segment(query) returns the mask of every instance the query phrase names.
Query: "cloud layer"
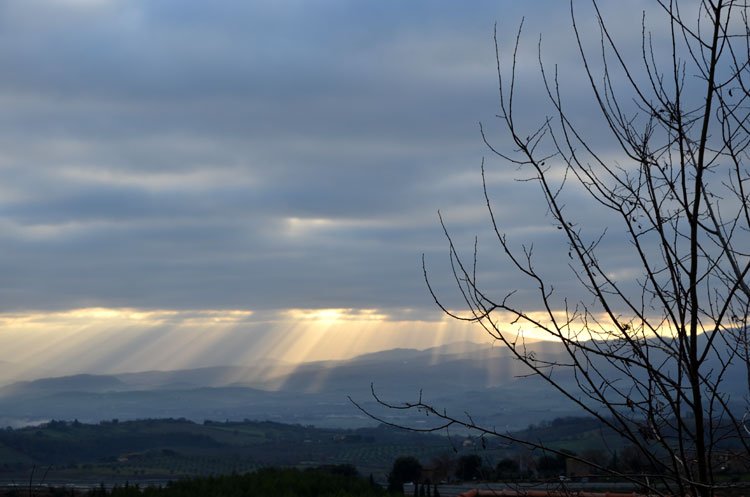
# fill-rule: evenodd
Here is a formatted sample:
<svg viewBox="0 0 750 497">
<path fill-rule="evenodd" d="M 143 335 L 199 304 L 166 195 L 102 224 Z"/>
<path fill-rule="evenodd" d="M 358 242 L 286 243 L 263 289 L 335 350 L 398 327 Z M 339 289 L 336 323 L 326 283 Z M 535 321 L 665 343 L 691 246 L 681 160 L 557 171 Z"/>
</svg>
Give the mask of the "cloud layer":
<svg viewBox="0 0 750 497">
<path fill-rule="evenodd" d="M 157 2 L 118 0 L 9 0 L 0 5 L 0 275 L 0 309 L 7 311 L 57 311 L 86 307 L 157 309 L 249 309 L 256 311 L 327 308 L 378 309 L 387 316 L 417 309 L 423 319 L 433 319 L 436 311 L 422 281 L 420 256 L 426 253 L 436 285 L 451 299 L 446 243 L 435 213 L 440 208 L 458 243 L 470 250 L 476 233 L 481 239 L 488 286 L 502 293 L 525 285 L 497 256 L 481 199 L 480 160 L 487 153 L 476 124 L 482 120 L 494 134 L 497 99 L 492 29 L 497 20 L 501 46 L 512 41 L 518 21 L 526 14 L 528 36 L 520 53 L 518 75 L 525 85 L 519 97 L 531 124 L 547 113 L 540 98 L 535 33 L 544 32 L 545 57 L 559 63 L 571 83 L 567 95 L 585 126 L 595 114 L 581 80 L 565 5 L 551 1 L 533 3 L 481 1 L 467 5 L 448 1 L 306 2 L 164 0 Z M 571 276 L 559 256 L 565 249 L 532 185 L 513 181 L 525 175 L 498 161 L 490 161 L 488 175 L 502 228 L 522 242 L 535 242 L 541 259 L 556 262 L 545 270 L 565 288 Z M 621 34 L 626 44 L 640 36 L 638 8 L 614 8 L 612 15 L 633 18 L 635 29 Z M 594 221 L 592 233 L 607 221 L 586 210 L 573 190 L 569 207 Z M 609 252 L 618 269 L 627 269 L 626 253 L 614 239 Z M 601 126 L 589 125 L 595 137 Z"/>
</svg>

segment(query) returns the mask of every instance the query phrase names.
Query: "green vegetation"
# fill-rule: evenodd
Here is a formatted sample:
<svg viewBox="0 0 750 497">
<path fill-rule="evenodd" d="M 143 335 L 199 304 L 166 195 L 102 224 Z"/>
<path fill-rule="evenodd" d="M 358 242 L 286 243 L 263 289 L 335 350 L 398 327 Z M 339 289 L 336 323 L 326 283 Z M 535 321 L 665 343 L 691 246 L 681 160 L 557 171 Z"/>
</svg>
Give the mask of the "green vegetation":
<svg viewBox="0 0 750 497">
<path fill-rule="evenodd" d="M 407 482 L 418 482 L 422 471 L 422 465 L 414 456 L 400 456 L 394 461 L 392 469 L 388 476 L 388 489 L 392 492 L 403 492 L 403 485 Z"/>
<path fill-rule="evenodd" d="M 476 454 L 471 454 L 469 455 L 465 455 L 459 458 L 456 465 L 456 477 L 460 480 L 468 481 L 481 478 L 483 473 L 482 468 L 483 461 L 481 457 Z"/>
<path fill-rule="evenodd" d="M 142 497 L 156 496 L 161 497 L 227 497 L 252 495 L 282 497 L 379 497 L 387 495 L 384 490 L 357 476 L 336 474 L 335 468 L 302 471 L 297 469 L 265 469 L 242 475 L 231 475 L 216 477 L 206 477 L 172 482 L 163 487 L 118 486 L 109 491 L 102 489 L 92 491 L 89 495 L 93 497 Z"/>
<path fill-rule="evenodd" d="M 301 469 L 320 467 L 349 467 L 397 490 L 405 483 L 419 479 L 424 483 L 483 480 L 524 481 L 535 479 L 555 479 L 564 474 L 572 477 L 597 476 L 593 468 L 569 462 L 565 457 L 539 451 L 528 451 L 488 438 L 471 438 L 461 433 L 449 437 L 420 434 L 381 426 L 351 430 L 324 429 L 308 426 L 253 421 L 196 423 L 185 419 L 159 419 L 155 420 L 121 421 L 113 420 L 96 424 L 54 421 L 41 426 L 0 430 L 0 484 L 28 482 L 32 474 L 34 483 L 64 484 L 70 482 L 86 484 L 158 481 L 247 473 L 271 467 L 291 467 Z M 636 453 L 596 422 L 583 418 L 561 418 L 529 427 L 521 435 L 538 439 L 550 446 L 600 462 L 608 467 L 637 473 L 651 470 Z M 727 459 L 722 478 L 743 479 L 745 467 L 737 467 L 734 459 Z M 410 471 L 406 462 L 424 471 Z"/>
<path fill-rule="evenodd" d="M 113 420 L 96 424 L 55 421 L 36 427 L 0 430 L 0 481 L 27 481 L 32 468 L 49 468 L 48 481 L 116 481 L 153 479 L 162 480 L 190 477 L 242 473 L 270 466 L 307 468 L 323 465 L 353 465 L 363 474 L 373 474 L 383 481 L 394 459 L 405 452 L 426 459 L 446 450 L 449 441 L 438 435 L 427 436 L 381 427 L 352 430 L 319 429 L 311 426 L 291 425 L 265 421 L 219 422 L 207 421 L 201 424 L 182 419 L 122 421 Z"/>
</svg>

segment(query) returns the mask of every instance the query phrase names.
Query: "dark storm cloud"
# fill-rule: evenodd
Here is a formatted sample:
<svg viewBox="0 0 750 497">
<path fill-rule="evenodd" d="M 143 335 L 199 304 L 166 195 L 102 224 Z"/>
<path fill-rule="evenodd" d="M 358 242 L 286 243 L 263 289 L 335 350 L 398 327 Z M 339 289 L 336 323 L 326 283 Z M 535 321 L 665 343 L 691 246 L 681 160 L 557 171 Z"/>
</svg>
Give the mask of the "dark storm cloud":
<svg viewBox="0 0 750 497">
<path fill-rule="evenodd" d="M 520 2 L 411 2 L 203 1 L 11 0 L 0 5 L 0 218 L 1 307 L 8 309 L 58 309 L 91 305 L 163 308 L 238 308 L 265 309 L 321 307 L 383 308 L 403 315 L 403 308 L 432 308 L 421 277 L 420 254 L 427 252 L 437 285 L 451 287 L 445 264 L 446 244 L 434 212 L 441 208 L 459 245 L 470 248 L 476 232 L 487 249 L 488 282 L 500 291 L 522 285 L 495 255 L 482 205 L 479 163 L 486 150 L 479 135 L 476 121 L 485 120 L 493 133 L 497 101 L 491 26 L 498 20 L 501 44 L 512 40 L 519 18 L 526 13 L 530 37 L 523 46 L 518 77 L 528 81 L 518 99 L 532 123 L 543 117 L 536 57 L 536 32 L 543 31 L 550 55 L 575 82 L 566 94 L 584 124 L 595 115 L 581 81 L 574 50 L 565 5 L 543 1 L 525 13 Z M 533 185 L 513 183 L 521 174 L 495 161 L 489 164 L 500 219 L 510 234 L 538 241 L 540 257 L 550 259 L 562 249 Z M 549 269 L 562 282 L 568 278 L 564 263 Z M 594 140 L 603 131 L 593 124 Z"/>
</svg>

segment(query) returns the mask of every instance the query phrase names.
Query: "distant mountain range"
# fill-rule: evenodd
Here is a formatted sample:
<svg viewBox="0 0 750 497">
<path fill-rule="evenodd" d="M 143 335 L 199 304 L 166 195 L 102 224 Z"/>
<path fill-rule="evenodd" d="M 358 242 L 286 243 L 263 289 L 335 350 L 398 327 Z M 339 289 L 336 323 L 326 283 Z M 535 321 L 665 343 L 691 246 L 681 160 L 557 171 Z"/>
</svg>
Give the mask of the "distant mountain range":
<svg viewBox="0 0 750 497">
<path fill-rule="evenodd" d="M 18 382 L 0 388 L 0 425 L 14 426 L 53 419 L 93 422 L 116 418 L 121 420 L 165 417 L 184 418 L 198 421 L 251 419 L 347 428 L 377 424 L 348 401 L 348 395 L 367 408 L 394 422 L 425 423 L 422 413 L 378 409 L 371 393 L 371 384 L 383 399 L 395 404 L 415 400 L 419 397 L 460 416 L 470 412 L 476 421 L 511 430 L 523 429 L 530 424 L 559 417 L 577 415 L 582 413 L 538 378 L 523 377 L 528 371 L 502 347 L 460 343 L 424 350 L 396 349 L 360 356 L 350 360 L 307 363 L 299 365 L 267 361 L 250 366 L 225 366 L 169 371 L 151 371 L 106 375 L 83 374 Z M 560 345 L 552 342 L 537 342 L 529 346 L 538 357 L 553 360 L 562 358 Z M 560 374 L 559 382 L 573 382 L 573 377 Z"/>
</svg>

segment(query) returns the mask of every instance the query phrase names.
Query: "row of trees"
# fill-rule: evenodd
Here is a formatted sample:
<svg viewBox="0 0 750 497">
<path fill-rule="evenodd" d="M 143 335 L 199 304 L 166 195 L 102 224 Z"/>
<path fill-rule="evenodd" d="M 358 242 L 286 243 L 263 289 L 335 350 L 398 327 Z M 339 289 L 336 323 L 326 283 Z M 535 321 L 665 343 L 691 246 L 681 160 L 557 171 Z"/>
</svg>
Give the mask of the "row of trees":
<svg viewBox="0 0 750 497">
<path fill-rule="evenodd" d="M 556 453 L 548 452 L 535 453 L 522 451 L 512 456 L 506 456 L 492 465 L 477 454 L 464 455 L 454 459 L 448 456 L 436 457 L 424 466 L 417 458 L 410 456 L 403 456 L 396 459 L 388 476 L 389 491 L 403 491 L 404 483 L 438 484 L 447 481 L 501 481 L 558 479 L 561 475 L 572 477 L 589 477 L 605 475 L 613 471 L 621 473 L 637 474 L 652 473 L 658 470 L 641 457 L 637 447 L 630 446 L 610 453 L 593 449 L 579 454 L 563 449 Z M 737 471 L 747 473 L 747 468 L 738 468 L 724 467 L 725 473 L 730 474 Z M 588 461 L 597 461 L 602 469 L 579 463 L 580 459 Z"/>
<path fill-rule="evenodd" d="M 250 495 L 259 495 L 289 497 L 385 497 L 387 494 L 384 489 L 363 478 L 351 473 L 351 468 L 334 466 L 332 467 L 308 470 L 269 468 L 242 475 L 229 475 L 188 479 L 172 482 L 163 487 L 141 487 L 137 485 L 118 486 L 111 489 L 102 487 L 91 491 L 88 495 L 92 497 L 210 497 L 238 497 Z"/>
<path fill-rule="evenodd" d="M 470 481 L 476 479 L 482 479 L 485 474 L 481 457 L 476 454 L 464 455 L 455 460 L 447 456 L 441 456 L 433 459 L 427 467 L 423 466 L 418 459 L 412 456 L 401 456 L 396 459 L 388 476 L 388 490 L 402 493 L 404 483 L 437 484 L 449 479 L 457 479 L 463 481 Z"/>
</svg>

